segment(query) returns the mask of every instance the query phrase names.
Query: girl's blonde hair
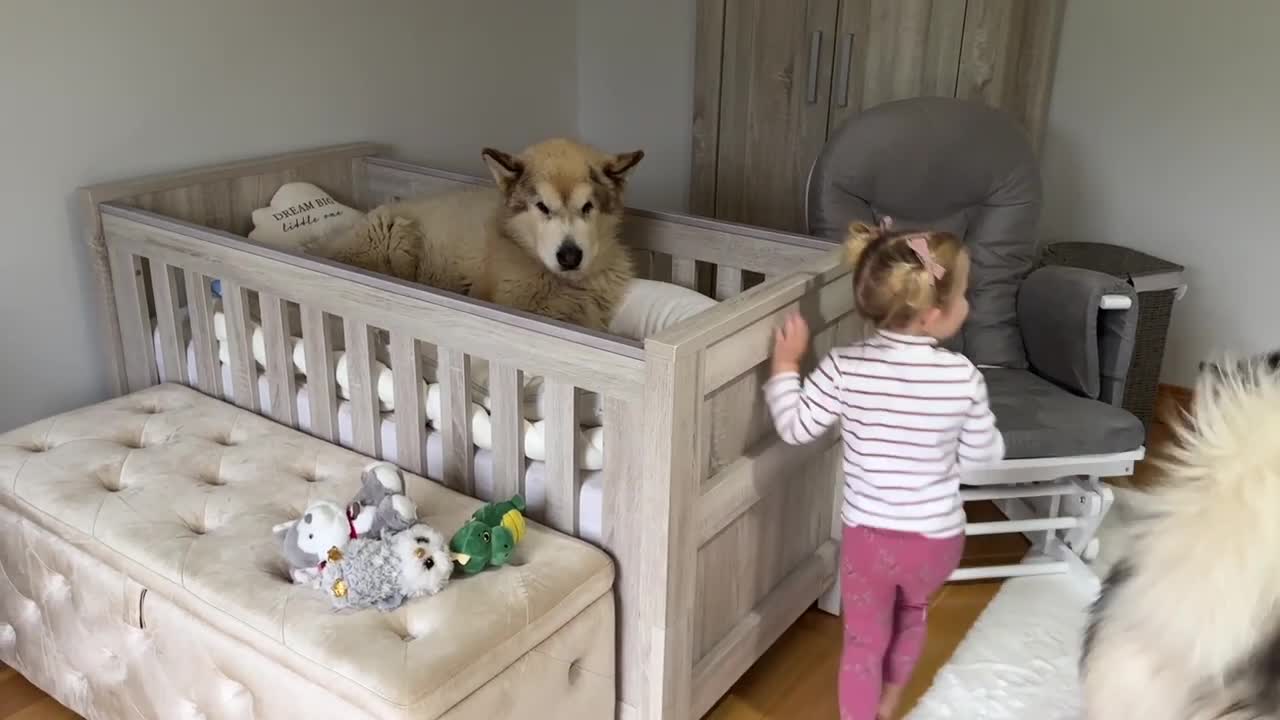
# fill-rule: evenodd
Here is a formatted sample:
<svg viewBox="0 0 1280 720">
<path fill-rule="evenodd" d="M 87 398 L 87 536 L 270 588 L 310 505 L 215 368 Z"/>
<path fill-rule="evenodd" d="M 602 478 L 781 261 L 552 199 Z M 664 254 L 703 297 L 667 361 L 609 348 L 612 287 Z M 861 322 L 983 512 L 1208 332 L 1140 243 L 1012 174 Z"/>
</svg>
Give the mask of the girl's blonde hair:
<svg viewBox="0 0 1280 720">
<path fill-rule="evenodd" d="M 964 251 L 963 243 L 953 234 L 946 232 L 895 232 L 890 230 L 888 222 L 879 227 L 856 221 L 850 225 L 846 245 L 847 258 L 853 268 L 854 299 L 859 312 L 879 329 L 903 329 L 928 308 L 945 306 L 952 298 L 960 258 Z M 927 245 L 932 262 L 942 269 L 942 277 L 936 277 L 932 267 L 911 245 L 922 238 Z"/>
</svg>

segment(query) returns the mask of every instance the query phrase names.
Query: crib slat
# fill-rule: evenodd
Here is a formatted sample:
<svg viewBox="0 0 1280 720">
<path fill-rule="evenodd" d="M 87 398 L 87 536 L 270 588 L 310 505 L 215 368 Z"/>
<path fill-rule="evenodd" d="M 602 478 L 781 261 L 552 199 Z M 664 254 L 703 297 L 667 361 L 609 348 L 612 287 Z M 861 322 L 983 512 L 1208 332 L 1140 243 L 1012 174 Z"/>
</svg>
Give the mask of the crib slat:
<svg viewBox="0 0 1280 720">
<path fill-rule="evenodd" d="M 321 439 L 331 442 L 338 441 L 337 407 L 335 389 L 335 370 L 331 353 L 333 345 L 329 325 L 322 310 L 303 304 L 300 308 L 309 405 L 311 417 L 310 432 Z"/>
<path fill-rule="evenodd" d="M 165 371 L 161 381 L 188 384 L 188 377 L 185 347 L 178 326 L 178 318 L 180 314 L 180 300 L 176 290 L 175 269 L 160 261 L 152 260 L 149 265 L 155 302 L 156 317 L 159 331 L 160 351 Z"/>
<path fill-rule="evenodd" d="M 489 362 L 489 396 L 491 400 L 492 417 L 494 466 L 494 498 L 481 498 L 488 500 L 504 500 L 516 493 L 522 492 L 525 467 L 522 373 L 518 368 L 500 363 Z"/>
<path fill-rule="evenodd" d="M 259 292 L 259 301 L 262 317 L 262 327 L 267 373 L 271 398 L 271 417 L 280 423 L 297 428 L 297 392 L 295 372 L 292 359 L 292 345 L 289 341 L 288 330 L 284 320 L 286 310 L 284 301 L 280 297 L 270 293 Z"/>
<path fill-rule="evenodd" d="M 217 355 L 215 332 L 213 323 L 212 292 L 210 281 L 207 277 L 192 271 L 186 271 L 186 281 L 192 338 L 194 345 L 198 386 L 201 391 L 214 397 L 222 397 L 222 374 Z"/>
<path fill-rule="evenodd" d="M 546 413 L 546 525 L 575 536 L 578 529 L 579 471 L 577 443 L 579 432 L 576 414 L 576 388 L 572 385 L 548 378 L 545 385 Z"/>
<path fill-rule="evenodd" d="M 226 324 L 226 332 L 233 387 L 233 403 L 240 407 L 256 413 L 259 409 L 258 374 L 257 364 L 252 351 L 251 321 L 246 290 L 234 281 L 223 279 L 222 287 Z"/>
<path fill-rule="evenodd" d="M 721 265 L 716 268 L 715 299 L 721 301 L 731 298 L 741 293 L 743 284 L 742 270 Z"/>
<path fill-rule="evenodd" d="M 446 486 L 468 495 L 474 495 L 474 458 L 475 450 L 472 437 L 469 358 L 465 353 L 441 346 L 438 350 L 438 374 L 441 396 L 441 428 L 444 454 L 442 480 Z"/>
<path fill-rule="evenodd" d="M 393 376 L 397 447 L 397 464 L 415 474 L 425 475 L 426 407 L 421 389 L 423 384 L 422 358 L 418 342 L 413 336 L 393 331 L 390 338 L 390 359 Z"/>
<path fill-rule="evenodd" d="M 696 261 L 690 259 L 678 258 L 672 257 L 672 282 L 676 284 L 697 291 L 697 266 Z"/>
<path fill-rule="evenodd" d="M 373 359 L 373 347 L 370 341 L 370 329 L 368 324 L 347 318 L 344 325 L 348 384 L 352 414 L 353 449 L 368 456 L 380 457 L 380 414 L 375 382 L 372 376 Z"/>
<path fill-rule="evenodd" d="M 142 261 L 127 251 L 110 249 L 108 254 L 118 315 L 119 315 L 129 391 L 137 391 L 155 384 L 157 375 L 154 353 L 153 335 L 149 315 L 145 310 L 147 306 L 145 288 L 142 282 Z"/>
</svg>

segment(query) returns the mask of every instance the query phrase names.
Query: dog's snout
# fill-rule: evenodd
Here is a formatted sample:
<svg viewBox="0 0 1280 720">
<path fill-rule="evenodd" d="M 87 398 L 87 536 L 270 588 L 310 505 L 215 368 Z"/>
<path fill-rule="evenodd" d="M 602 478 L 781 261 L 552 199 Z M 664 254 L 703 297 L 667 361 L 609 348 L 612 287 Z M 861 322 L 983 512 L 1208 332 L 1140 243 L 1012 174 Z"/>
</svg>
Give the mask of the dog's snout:
<svg viewBox="0 0 1280 720">
<path fill-rule="evenodd" d="M 560 267 L 565 270 L 575 270 L 582 264 L 583 254 L 581 248 L 571 238 L 566 238 L 559 247 L 556 253 L 556 259 Z"/>
</svg>

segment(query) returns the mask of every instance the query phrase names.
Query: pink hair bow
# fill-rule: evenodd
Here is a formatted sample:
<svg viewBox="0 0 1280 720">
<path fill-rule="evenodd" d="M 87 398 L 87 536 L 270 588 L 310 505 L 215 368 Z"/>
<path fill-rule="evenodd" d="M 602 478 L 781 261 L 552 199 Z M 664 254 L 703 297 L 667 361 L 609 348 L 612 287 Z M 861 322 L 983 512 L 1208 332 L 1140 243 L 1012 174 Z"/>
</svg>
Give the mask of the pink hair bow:
<svg viewBox="0 0 1280 720">
<path fill-rule="evenodd" d="M 925 270 L 938 280 L 942 279 L 946 273 L 946 269 L 935 260 L 929 247 L 927 234 L 911 235 L 907 240 L 908 245 L 919 258 Z"/>
</svg>

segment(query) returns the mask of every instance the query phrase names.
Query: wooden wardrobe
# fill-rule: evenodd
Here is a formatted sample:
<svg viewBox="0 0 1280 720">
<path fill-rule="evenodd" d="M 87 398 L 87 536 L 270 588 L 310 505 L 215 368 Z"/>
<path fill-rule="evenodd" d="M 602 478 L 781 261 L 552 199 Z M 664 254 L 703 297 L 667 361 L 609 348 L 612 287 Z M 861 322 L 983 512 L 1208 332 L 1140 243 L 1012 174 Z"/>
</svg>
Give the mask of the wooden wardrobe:
<svg viewBox="0 0 1280 720">
<path fill-rule="evenodd" d="M 697 0 L 691 211 L 705 216 L 791 231 L 804 231 L 804 191 L 811 165 L 830 134 L 852 115 L 886 101 L 916 96 L 939 95 L 982 100 L 1018 116 L 1039 148 L 1044 127 L 1065 0 Z"/>
</svg>

